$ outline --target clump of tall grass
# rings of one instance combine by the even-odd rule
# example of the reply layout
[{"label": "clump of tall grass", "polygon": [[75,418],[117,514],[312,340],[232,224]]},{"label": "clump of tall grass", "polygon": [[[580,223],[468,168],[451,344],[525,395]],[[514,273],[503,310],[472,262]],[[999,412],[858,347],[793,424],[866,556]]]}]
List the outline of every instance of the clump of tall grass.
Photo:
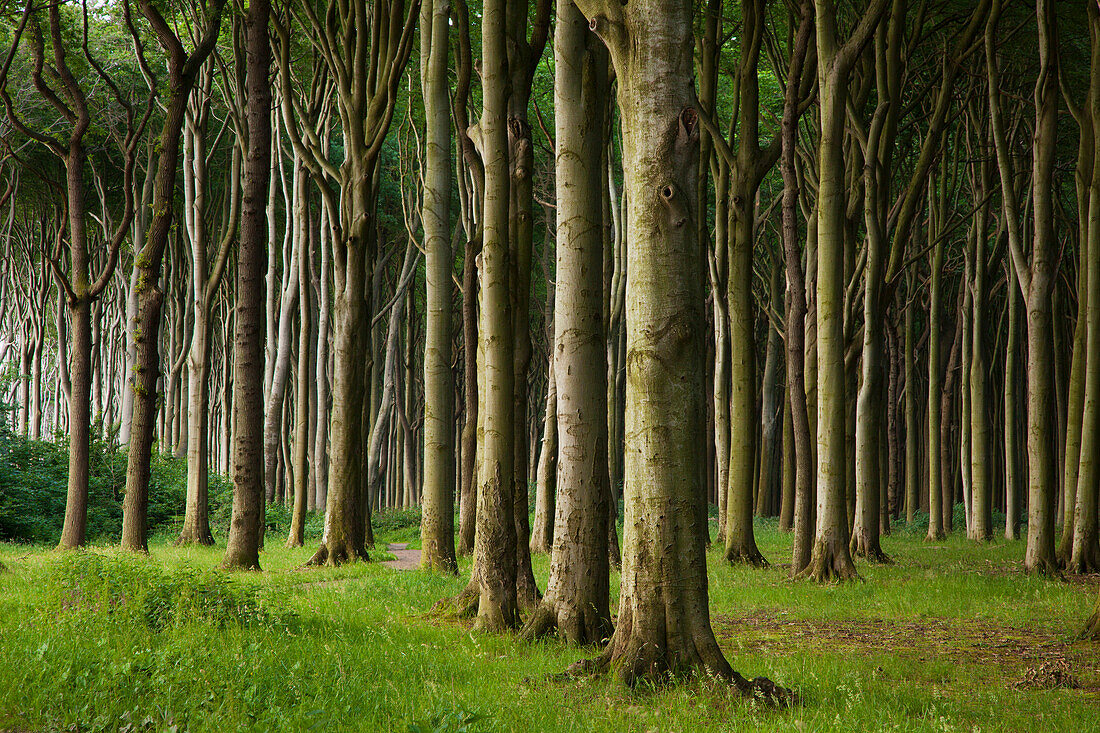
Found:
[{"label": "clump of tall grass", "polygon": [[94,614],[143,625],[154,631],[196,623],[205,623],[221,628],[232,626],[274,628],[288,625],[295,620],[292,616],[271,611],[261,600],[258,587],[237,583],[225,573],[214,570],[200,570],[187,565],[169,570],[145,558],[90,552],[78,552],[65,555],[52,567],[48,577],[49,611],[65,615]]}]

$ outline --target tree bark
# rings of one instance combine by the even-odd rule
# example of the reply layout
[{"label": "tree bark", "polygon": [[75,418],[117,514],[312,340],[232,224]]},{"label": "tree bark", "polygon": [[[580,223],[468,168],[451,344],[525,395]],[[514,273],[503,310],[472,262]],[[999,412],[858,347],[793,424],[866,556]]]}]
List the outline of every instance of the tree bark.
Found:
[{"label": "tree bark", "polygon": [[234,485],[231,523],[222,567],[229,569],[259,569],[259,551],[262,540],[265,509],[263,447],[265,296],[266,247],[268,222],[265,209],[270,182],[272,95],[268,78],[272,55],[268,38],[269,0],[251,0],[245,20],[246,57],[245,84],[245,105],[247,136],[242,203],[240,242],[238,246],[233,366],[231,471]]},{"label": "tree bark", "polygon": [[455,464],[453,459],[455,410],[451,352],[452,330],[452,257],[450,231],[450,175],[451,143],[448,101],[448,35],[450,8],[449,0],[432,0],[421,4],[421,77],[427,128],[426,135],[422,218],[427,256],[425,268],[426,292],[426,323],[424,353],[424,472],[421,530],[421,562],[423,567],[450,573],[457,572],[454,537]]}]

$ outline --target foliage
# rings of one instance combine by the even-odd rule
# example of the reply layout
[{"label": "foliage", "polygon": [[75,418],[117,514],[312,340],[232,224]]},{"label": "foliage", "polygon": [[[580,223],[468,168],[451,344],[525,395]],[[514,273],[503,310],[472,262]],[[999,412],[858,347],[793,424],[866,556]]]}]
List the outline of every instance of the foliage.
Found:
[{"label": "foliage", "polygon": [[51,570],[48,580],[49,609],[66,613],[91,613],[106,614],[125,624],[141,624],[155,631],[189,623],[202,622],[221,628],[233,624],[248,626],[273,626],[280,620],[261,605],[256,586],[244,586],[229,579],[225,573],[196,569],[188,564],[168,570],[145,558],[119,554],[108,555],[92,552],[66,553]]},{"label": "foliage", "polygon": [[[5,422],[0,421],[0,540],[54,544],[59,539],[64,518],[68,472],[68,438],[60,435],[55,442],[33,440],[12,433]],[[88,507],[88,537],[92,542],[116,539],[120,536],[127,456],[117,445],[113,431],[104,432],[98,425],[93,428],[89,451],[90,473]],[[148,521],[150,529],[155,531],[167,528],[183,511],[186,488],[186,465],[183,459],[157,454],[153,458],[149,494]],[[212,486],[223,487],[227,482],[223,477],[211,475]]]}]

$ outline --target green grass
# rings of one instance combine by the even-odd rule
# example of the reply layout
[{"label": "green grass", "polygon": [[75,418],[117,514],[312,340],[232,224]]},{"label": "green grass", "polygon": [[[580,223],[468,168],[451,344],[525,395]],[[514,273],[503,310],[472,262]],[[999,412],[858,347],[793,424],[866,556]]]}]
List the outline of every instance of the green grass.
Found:
[{"label": "green grass", "polygon": [[[800,705],[777,711],[743,701],[703,679],[655,690],[629,690],[611,678],[564,680],[550,677],[593,651],[570,649],[553,640],[529,646],[511,636],[484,636],[426,613],[434,601],[462,588],[469,565],[458,579],[361,563],[337,569],[299,569],[313,548],[286,550],[280,537],[269,536],[263,574],[225,575],[213,572],[222,549],[178,548],[157,541],[149,559],[123,557],[107,547],[74,558],[33,546],[0,544],[0,632],[0,730],[189,730],[570,731],[923,730],[1081,731],[1094,729],[1100,710],[1100,646],[1071,640],[1096,601],[1096,583],[1030,579],[1019,574],[1022,544],[997,541],[978,547],[957,535],[933,546],[903,530],[883,540],[896,563],[886,567],[859,566],[863,581],[828,588],[786,580],[791,538],[765,522],[758,525],[759,546],[775,566],[762,570],[721,565],[717,548],[710,553],[711,605],[715,629],[733,666],[747,676],[765,675],[800,692]],[[1064,660],[1083,689],[1018,689],[1028,670],[1050,660]],[[379,529],[379,543],[415,538],[407,525]],[[548,560],[536,557],[536,575],[544,586]]]}]

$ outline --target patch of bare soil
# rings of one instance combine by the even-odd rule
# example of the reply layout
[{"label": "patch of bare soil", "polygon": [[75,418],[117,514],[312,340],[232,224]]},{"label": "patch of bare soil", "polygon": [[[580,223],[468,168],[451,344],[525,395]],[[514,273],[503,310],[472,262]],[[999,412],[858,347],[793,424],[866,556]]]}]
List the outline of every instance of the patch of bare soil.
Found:
[{"label": "patch of bare soil", "polygon": [[411,570],[416,569],[420,566],[421,556],[421,551],[416,549],[408,549],[408,543],[390,543],[387,547],[388,552],[394,555],[396,559],[383,562],[383,565],[399,570]]},{"label": "patch of bare soil", "polygon": [[1020,628],[980,622],[961,622],[943,619],[924,619],[917,621],[899,621],[883,619],[813,620],[791,618],[781,613],[762,611],[739,615],[719,614],[714,617],[714,628],[718,638],[754,652],[787,655],[801,654],[810,649],[823,652],[866,653],[888,652],[922,661],[982,665],[997,670],[994,676],[1019,689],[1042,689],[1067,688],[1100,691],[1100,671],[1097,667],[1097,645],[1076,643],[1051,631],[1039,628]]}]

